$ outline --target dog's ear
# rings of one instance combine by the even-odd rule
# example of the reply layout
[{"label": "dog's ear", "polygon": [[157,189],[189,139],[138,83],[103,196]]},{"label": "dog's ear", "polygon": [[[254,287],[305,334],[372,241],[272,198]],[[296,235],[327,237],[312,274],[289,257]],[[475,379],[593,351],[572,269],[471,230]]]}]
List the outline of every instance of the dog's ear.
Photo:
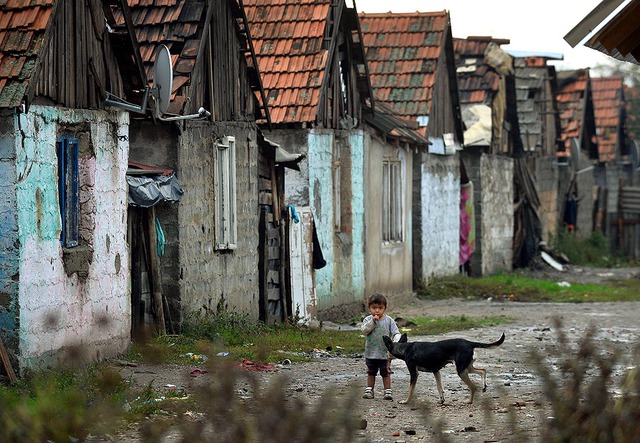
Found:
[{"label": "dog's ear", "polygon": [[407,338],[407,334],[405,333],[403,333],[400,338],[398,342],[399,343],[406,343],[408,341]]},{"label": "dog's ear", "polygon": [[392,339],[388,336],[384,335],[386,336],[381,337],[383,338],[383,341],[388,350],[390,350],[393,348],[393,344]]}]

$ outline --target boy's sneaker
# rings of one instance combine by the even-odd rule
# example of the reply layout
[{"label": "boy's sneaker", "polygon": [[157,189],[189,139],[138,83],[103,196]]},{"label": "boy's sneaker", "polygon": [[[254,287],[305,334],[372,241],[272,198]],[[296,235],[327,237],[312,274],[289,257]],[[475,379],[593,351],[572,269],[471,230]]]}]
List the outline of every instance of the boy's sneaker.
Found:
[{"label": "boy's sneaker", "polygon": [[362,399],[372,399],[374,398],[374,394],[372,389],[366,389],[364,394],[363,395]]},{"label": "boy's sneaker", "polygon": [[390,389],[386,389],[384,393],[384,400],[393,400],[393,398],[392,393]]}]

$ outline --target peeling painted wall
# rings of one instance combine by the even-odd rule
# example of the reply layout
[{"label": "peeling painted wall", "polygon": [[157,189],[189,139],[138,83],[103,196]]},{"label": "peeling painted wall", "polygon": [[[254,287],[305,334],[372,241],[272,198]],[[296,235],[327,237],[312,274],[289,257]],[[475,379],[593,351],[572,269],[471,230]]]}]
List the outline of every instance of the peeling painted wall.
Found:
[{"label": "peeling painted wall", "polygon": [[308,171],[309,181],[308,185],[309,199],[314,212],[314,217],[317,234],[327,266],[315,271],[316,294],[319,310],[325,309],[335,304],[330,299],[334,292],[333,283],[334,273],[337,266],[333,243],[334,239],[333,220],[333,179],[332,175],[333,143],[333,131],[309,130],[307,142],[308,150]]},{"label": "peeling painted wall", "polygon": [[[251,319],[259,320],[259,284],[258,251],[259,237],[258,222],[259,218],[258,201],[258,154],[256,126],[252,123],[221,122],[209,124],[192,124],[180,136],[178,152],[180,168],[178,177],[185,192],[178,206],[179,215],[180,279],[181,303],[186,312],[199,310],[203,307],[215,308],[220,302],[232,311],[247,314]],[[213,142],[225,136],[236,136],[237,222],[237,248],[231,251],[218,251],[214,249]]]},{"label": "peeling painted wall", "polygon": [[[411,203],[413,175],[412,170],[413,152],[392,146],[378,138],[367,134],[365,138],[365,204],[366,246],[365,250],[366,264],[366,284],[365,297],[379,291],[388,296],[394,307],[407,301],[413,293],[412,246],[411,227]],[[383,158],[398,159],[401,163],[405,215],[404,222],[404,238],[402,242],[383,242],[382,231],[382,191],[383,187],[382,180]]]},{"label": "peeling painted wall", "polygon": [[[304,153],[308,156],[300,163],[300,172],[287,170],[285,181],[285,203],[297,206],[311,206],[323,255],[327,263],[326,267],[314,271],[316,296],[320,319],[329,310],[350,305],[359,310],[364,299],[365,282],[364,231],[364,134],[361,130],[345,131],[337,131],[321,129],[307,130],[277,130],[264,134],[267,138],[279,144],[288,151],[294,153]],[[346,181],[341,184],[343,210],[348,216],[341,232],[335,232],[334,227],[333,163],[334,143],[342,142],[343,172]]]},{"label": "peeling painted wall", "polygon": [[459,270],[460,206],[460,172],[459,159],[457,155],[447,156],[425,154],[421,166],[421,206],[413,209],[421,212],[421,226],[422,238],[420,246],[421,264],[418,275],[414,277],[423,285],[434,277],[458,274]]},{"label": "peeling painted wall", "polygon": [[480,168],[481,216],[475,221],[481,226],[477,236],[481,236],[481,267],[479,275],[488,275],[501,271],[511,271],[513,261],[513,232],[514,228],[513,207],[513,184],[514,166],[512,158],[484,154],[480,158]]},{"label": "peeling painted wall", "polygon": [[[66,347],[82,346],[83,357],[89,359],[111,356],[124,351],[130,342],[129,262],[126,228],[127,190],[125,176],[127,170],[129,117],[126,112],[110,113],[102,111],[65,110],[52,107],[32,106],[28,114],[20,114],[21,135],[15,141],[17,182],[16,188],[20,251],[19,303],[20,307],[20,367],[48,364],[63,356],[59,351]],[[84,138],[80,137],[80,186],[81,244],[77,251],[71,249],[63,251],[60,241],[61,220],[58,199],[56,139],[59,135],[72,133],[79,128],[86,132]],[[90,263],[85,263],[87,274],[84,278],[77,272],[70,273],[64,255],[72,255],[76,252],[85,260],[90,257]]]},{"label": "peeling painted wall", "polygon": [[350,202],[346,202],[347,209],[351,215],[350,233],[353,246],[350,252],[350,279],[346,281],[345,296],[345,302],[364,300],[365,295],[365,261],[364,252],[365,230],[364,217],[365,211],[364,188],[364,132],[360,130],[354,130],[349,132],[349,149],[351,169],[351,197]]},{"label": "peeling painted wall", "polygon": [[18,296],[19,258],[20,244],[18,237],[17,205],[15,184],[16,178],[15,158],[16,154],[15,143],[17,120],[15,114],[11,111],[1,111],[7,113],[0,116],[0,335],[6,347],[11,350],[18,349],[18,327],[19,313]]},{"label": "peeling painted wall", "polygon": [[[320,311],[345,305],[362,303],[364,296],[364,221],[363,168],[364,164],[363,143],[363,133],[359,131],[344,132],[338,135],[336,131],[324,130],[313,130],[308,132],[309,198],[314,211],[316,227],[320,244],[327,266],[315,271],[316,295]],[[334,212],[335,208],[333,190],[333,144],[342,142],[342,174],[349,177],[350,184],[346,186],[342,183],[341,194],[348,196],[342,203],[344,211],[350,213],[349,223],[344,223],[340,232],[334,232]]]}]

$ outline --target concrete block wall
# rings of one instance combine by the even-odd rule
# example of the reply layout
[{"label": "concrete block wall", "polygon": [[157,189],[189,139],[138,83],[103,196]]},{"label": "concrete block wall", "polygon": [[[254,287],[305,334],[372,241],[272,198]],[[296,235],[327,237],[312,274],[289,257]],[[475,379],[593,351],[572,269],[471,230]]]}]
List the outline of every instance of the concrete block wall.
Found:
[{"label": "concrete block wall", "polygon": [[513,209],[513,202],[514,194],[513,185],[514,167],[512,158],[483,154],[480,158],[481,201],[482,213],[476,226],[481,228],[476,233],[476,238],[481,238],[482,251],[480,275],[487,275],[502,271],[511,271],[513,262],[513,232],[514,228]]},{"label": "concrete block wall", "polygon": [[539,216],[542,227],[542,240],[548,243],[557,237],[559,223],[558,216],[558,206],[563,200],[558,198],[558,189],[559,173],[555,157],[542,157],[535,160],[535,183],[540,201]]},{"label": "concrete block wall", "polygon": [[[259,219],[257,170],[258,154],[256,126],[252,123],[232,122],[223,122],[211,124],[190,124],[179,138],[179,179],[185,193],[179,204],[180,289],[183,312],[196,311],[204,307],[214,309],[221,301],[227,309],[247,315],[255,320],[259,319],[259,289],[258,250],[259,236],[258,223]],[[228,251],[219,251],[214,248],[213,151],[216,140],[225,136],[234,136],[236,141],[237,221],[238,248]]]}]

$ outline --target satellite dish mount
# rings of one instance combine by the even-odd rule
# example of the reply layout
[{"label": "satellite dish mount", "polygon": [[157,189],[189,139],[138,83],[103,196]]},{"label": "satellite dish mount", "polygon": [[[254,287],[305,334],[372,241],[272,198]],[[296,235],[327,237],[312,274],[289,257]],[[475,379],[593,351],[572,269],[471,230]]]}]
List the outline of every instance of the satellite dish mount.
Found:
[{"label": "satellite dish mount", "polygon": [[173,70],[170,52],[166,45],[160,45],[156,50],[153,73],[153,87],[145,86],[144,93],[141,106],[126,102],[122,99],[107,92],[106,105],[114,106],[134,112],[142,114],[146,114],[149,96],[152,96],[155,104],[155,117],[162,121],[171,121],[195,119],[201,119],[211,116],[210,112],[201,107],[196,114],[183,115],[167,117],[163,117],[167,110],[171,100],[173,80]]}]

